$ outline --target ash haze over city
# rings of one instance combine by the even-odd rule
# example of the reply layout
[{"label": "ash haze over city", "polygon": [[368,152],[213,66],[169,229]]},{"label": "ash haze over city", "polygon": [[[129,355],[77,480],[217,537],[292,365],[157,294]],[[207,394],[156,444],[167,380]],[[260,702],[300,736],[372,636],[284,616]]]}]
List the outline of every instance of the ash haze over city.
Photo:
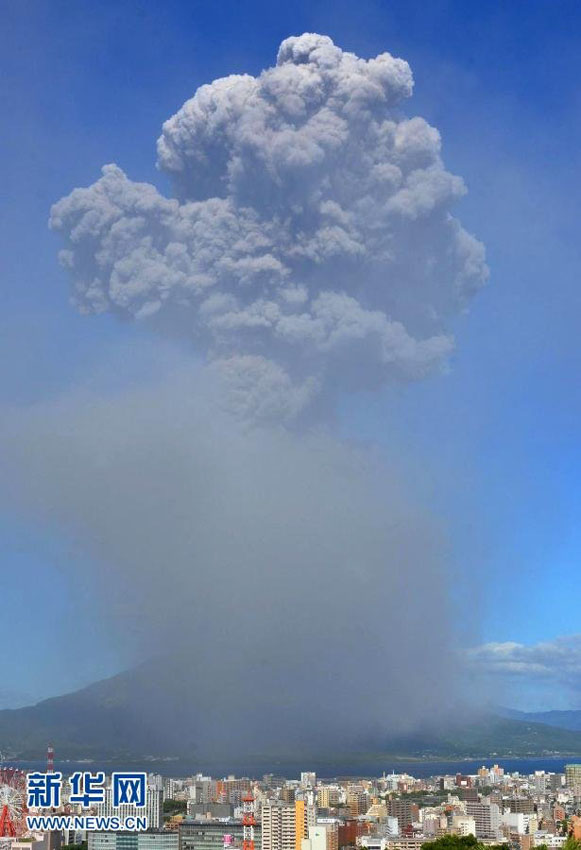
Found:
[{"label": "ash haze over city", "polygon": [[514,3],[409,2],[311,3],[39,2],[7,2],[0,11],[4,129],[2,136],[2,391],[0,508],[6,648],[0,694],[0,750],[18,758],[38,758],[51,740],[64,757],[200,758],[207,765],[258,757],[268,770],[277,758],[374,754],[421,757],[536,756],[581,753],[581,626],[579,622],[580,304],[578,277],[580,8],[567,0]]}]

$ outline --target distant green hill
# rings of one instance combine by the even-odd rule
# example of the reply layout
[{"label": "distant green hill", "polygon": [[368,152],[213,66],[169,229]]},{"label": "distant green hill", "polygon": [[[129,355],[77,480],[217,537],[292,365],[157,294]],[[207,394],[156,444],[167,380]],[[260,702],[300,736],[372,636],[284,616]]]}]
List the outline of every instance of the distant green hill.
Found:
[{"label": "distant green hill", "polygon": [[526,712],[509,709],[502,709],[498,712],[504,716],[513,718],[519,720],[538,723],[573,731],[581,731],[581,710],[552,710],[540,712]]},{"label": "distant green hill", "polygon": [[527,756],[567,754],[581,753],[581,732],[558,728],[539,723],[503,717],[492,714],[483,714],[472,720],[454,724],[448,729],[438,732],[423,740],[417,736],[400,742],[400,746],[408,744],[411,754],[432,755],[436,757],[450,756],[459,758],[487,756]]}]

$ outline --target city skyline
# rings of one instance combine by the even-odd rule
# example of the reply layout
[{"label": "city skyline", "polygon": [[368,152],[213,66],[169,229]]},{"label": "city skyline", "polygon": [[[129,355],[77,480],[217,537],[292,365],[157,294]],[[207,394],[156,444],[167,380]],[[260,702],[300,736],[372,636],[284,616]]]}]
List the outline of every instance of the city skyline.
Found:
[{"label": "city skyline", "polygon": [[[581,764],[567,763],[559,770],[512,771],[495,762],[465,771],[434,773],[422,777],[402,770],[370,776],[322,778],[312,770],[301,772],[298,778],[268,773],[259,778],[241,777],[231,774],[220,779],[201,773],[181,777],[144,774],[148,797],[147,809],[151,824],[146,832],[101,829],[87,833],[90,850],[114,850],[118,847],[159,850],[225,850],[242,846],[254,850],[338,850],[355,847],[365,850],[414,850],[448,848],[490,847],[529,850],[533,847],[577,849],[581,834],[581,818],[578,813]],[[52,823],[72,823],[81,809],[67,792],[49,817]],[[84,807],[98,818],[110,817],[111,808],[108,803]],[[63,827],[70,843],[78,844],[81,832],[73,827]],[[58,830],[52,830],[53,840],[58,841]],[[40,836],[32,834],[32,841],[40,841]],[[37,806],[35,812],[48,811]]]}]

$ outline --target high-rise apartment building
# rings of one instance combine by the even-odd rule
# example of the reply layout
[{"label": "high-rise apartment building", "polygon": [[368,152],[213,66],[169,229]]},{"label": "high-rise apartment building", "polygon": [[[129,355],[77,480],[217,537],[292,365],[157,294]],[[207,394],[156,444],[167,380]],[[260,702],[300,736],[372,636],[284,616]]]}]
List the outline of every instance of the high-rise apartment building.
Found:
[{"label": "high-rise apartment building", "polygon": [[543,771],[535,771],[533,778],[534,788],[535,794],[540,795],[544,794],[546,792],[548,784],[548,775]]},{"label": "high-rise apartment building", "polygon": [[498,805],[493,803],[466,801],[466,815],[474,819],[477,838],[497,839],[499,837],[500,823],[500,809]]},{"label": "high-rise apartment building", "polygon": [[241,779],[231,776],[222,780],[216,780],[215,785],[215,793],[216,801],[229,803],[233,805],[239,805],[243,796],[252,792],[252,782],[248,779]]},{"label": "high-rise apartment building", "polygon": [[315,826],[316,822],[316,807],[302,800],[295,800],[295,850],[301,850],[303,838],[308,838],[310,828]]},{"label": "high-rise apartment building", "polygon": [[280,801],[270,801],[263,804],[261,813],[262,833],[262,850],[301,850],[303,838],[308,838],[308,831],[310,826],[314,826],[316,822],[316,809],[302,800],[298,800],[293,803]]},{"label": "high-rise apartment building", "polygon": [[197,803],[211,803],[217,801],[217,782],[210,777],[205,777],[201,775],[197,775],[195,779],[189,786],[189,795],[192,800]]},{"label": "high-rise apartment building", "polygon": [[286,803],[294,803],[296,794],[295,789],[289,786],[284,786],[280,791],[280,800]]},{"label": "high-rise apartment building", "polygon": [[478,801],[479,797],[478,790],[473,787],[462,787],[458,789],[458,794],[461,800],[468,801]]},{"label": "high-rise apartment building", "polygon": [[317,793],[317,803],[319,808],[330,808],[336,806],[341,800],[341,791],[338,786],[330,785],[319,786]]},{"label": "high-rise apartment building", "polygon": [[350,815],[355,818],[366,813],[369,807],[369,794],[364,786],[357,784],[350,784],[347,788],[346,800]]},{"label": "high-rise apartment building", "polygon": [[166,777],[163,780],[163,787],[164,799],[184,799],[183,794],[184,780]]},{"label": "high-rise apartment building", "polygon": [[527,797],[511,797],[505,801],[505,810],[508,809],[513,813],[528,814],[533,814],[535,810],[534,799]]},{"label": "high-rise apartment building", "polygon": [[270,801],[262,804],[261,815],[261,823],[262,829],[261,844],[262,850],[295,850],[296,833],[295,822],[295,804],[279,801]]},{"label": "high-rise apartment building", "polygon": [[386,806],[389,816],[397,818],[399,824],[400,830],[419,820],[419,809],[418,805],[404,798],[399,799],[391,799],[386,802]]},{"label": "high-rise apartment building", "polygon": [[581,764],[567,764],[565,767],[565,771],[566,785],[576,794],[581,793]]}]

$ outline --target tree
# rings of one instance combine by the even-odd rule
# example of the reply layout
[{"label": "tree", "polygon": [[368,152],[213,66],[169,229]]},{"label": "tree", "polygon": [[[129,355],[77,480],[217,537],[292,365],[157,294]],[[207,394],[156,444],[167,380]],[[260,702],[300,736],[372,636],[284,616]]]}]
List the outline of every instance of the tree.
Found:
[{"label": "tree", "polygon": [[163,801],[163,810],[164,814],[171,814],[186,813],[187,809],[187,802],[184,800],[176,800],[168,799]]},{"label": "tree", "polygon": [[473,850],[477,850],[481,846],[474,835],[465,836],[449,835],[445,835],[437,839],[422,844],[422,850]]}]

